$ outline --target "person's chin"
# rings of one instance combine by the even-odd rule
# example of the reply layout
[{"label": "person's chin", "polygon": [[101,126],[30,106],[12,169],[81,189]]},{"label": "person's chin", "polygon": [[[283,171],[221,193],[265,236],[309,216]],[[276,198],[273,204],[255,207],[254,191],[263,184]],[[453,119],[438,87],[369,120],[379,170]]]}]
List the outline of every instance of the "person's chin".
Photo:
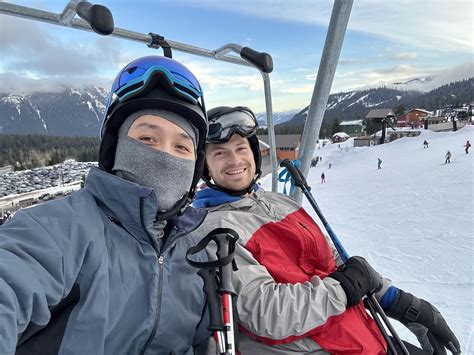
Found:
[{"label": "person's chin", "polygon": [[248,182],[244,180],[240,180],[240,181],[232,183],[232,186],[230,188],[231,190],[238,191],[245,189],[249,186],[250,182]]}]

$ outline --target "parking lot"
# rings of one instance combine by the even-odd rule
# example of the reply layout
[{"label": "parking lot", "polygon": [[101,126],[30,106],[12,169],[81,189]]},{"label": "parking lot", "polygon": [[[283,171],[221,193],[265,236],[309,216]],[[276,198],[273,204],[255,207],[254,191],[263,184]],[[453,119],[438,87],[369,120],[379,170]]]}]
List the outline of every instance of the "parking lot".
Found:
[{"label": "parking lot", "polygon": [[81,182],[92,166],[97,166],[96,162],[77,162],[73,160],[68,160],[63,163],[52,166],[12,172],[0,175],[0,209],[14,211],[20,208],[64,196],[75,190],[79,189]]}]

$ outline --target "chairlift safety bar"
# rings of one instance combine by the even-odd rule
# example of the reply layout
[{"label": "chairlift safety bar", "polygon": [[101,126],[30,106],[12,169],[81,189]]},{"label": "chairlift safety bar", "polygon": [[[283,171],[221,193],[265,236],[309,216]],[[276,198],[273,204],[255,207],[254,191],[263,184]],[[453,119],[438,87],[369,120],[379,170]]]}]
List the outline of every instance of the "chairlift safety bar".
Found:
[{"label": "chairlift safety bar", "polygon": [[[270,157],[272,169],[272,190],[277,192],[277,173],[278,165],[276,155],[276,145],[272,115],[273,117],[270,80],[269,74],[272,70],[272,64],[270,68],[260,67],[249,60],[250,58],[245,56],[245,53],[264,55],[270,56],[264,53],[260,53],[236,44],[227,44],[215,50],[210,50],[169,40],[166,40],[169,45],[172,49],[187,53],[244,66],[256,68],[262,75],[264,83],[265,104],[270,147]],[[61,14],[41,10],[9,3],[4,2],[0,2],[0,14],[9,15],[52,24],[86,31],[93,32],[92,28],[87,21],[75,17],[77,5],[83,0],[69,0]],[[153,41],[152,34],[144,34],[115,27],[111,36],[143,43],[147,44],[149,48]],[[231,52],[242,56],[229,55]]]}]

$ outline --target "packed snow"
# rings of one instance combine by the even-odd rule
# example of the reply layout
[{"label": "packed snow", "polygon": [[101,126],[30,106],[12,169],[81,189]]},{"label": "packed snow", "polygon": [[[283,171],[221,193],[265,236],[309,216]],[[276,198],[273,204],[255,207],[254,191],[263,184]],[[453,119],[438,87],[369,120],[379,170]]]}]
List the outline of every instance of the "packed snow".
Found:
[{"label": "packed snow", "polygon": [[[330,144],[315,151],[315,156],[323,156],[316,167],[310,169],[307,181],[316,200],[325,217],[349,254],[363,256],[383,275],[391,279],[396,286],[419,297],[426,299],[438,308],[461,343],[463,354],[474,354],[474,212],[473,195],[474,149],[466,155],[463,147],[467,140],[474,141],[474,126],[468,126],[456,132],[438,133],[422,130],[420,137],[402,138],[387,144],[370,147],[353,147],[352,139],[340,144]],[[400,323],[392,321],[401,337],[417,345],[416,338]],[[311,215],[317,216],[304,196],[302,205]],[[267,175],[262,181],[262,187],[271,190],[271,179]],[[452,154],[451,163],[445,165],[445,154],[449,149]],[[382,159],[381,170],[377,169],[377,158]],[[321,172],[325,173],[326,183],[321,184]],[[425,138],[430,145],[427,149],[422,148]],[[283,189],[280,183],[279,192]]]}]

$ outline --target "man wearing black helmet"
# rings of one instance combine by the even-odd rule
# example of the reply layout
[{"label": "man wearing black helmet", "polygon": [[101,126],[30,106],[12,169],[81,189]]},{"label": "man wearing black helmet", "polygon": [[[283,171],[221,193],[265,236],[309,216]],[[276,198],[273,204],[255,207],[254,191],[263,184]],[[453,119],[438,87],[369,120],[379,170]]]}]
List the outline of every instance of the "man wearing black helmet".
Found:
[{"label": "man wearing black helmet", "polygon": [[[198,242],[199,235],[194,232],[205,216],[205,212],[188,207],[202,172],[207,122],[200,84],[186,67],[171,59],[153,56],[137,59],[126,66],[114,81],[103,124],[98,168],[91,168],[83,189],[67,197],[18,212],[12,219],[0,228],[0,354],[192,354],[206,342],[210,335],[202,281],[185,261],[186,250]],[[207,261],[207,255],[198,255],[197,259]]]},{"label": "man wearing black helmet", "polygon": [[242,354],[385,354],[388,347],[374,321],[365,310],[362,299],[365,295],[375,292],[388,315],[400,321],[416,334],[425,351],[407,343],[411,354],[446,354],[446,348],[456,353],[460,351],[459,343],[441,315],[431,304],[391,285],[389,280],[383,279],[362,257],[353,257],[343,264],[320,221],[315,221],[292,199],[282,194],[265,191],[255,183],[260,174],[261,159],[256,135],[257,123],[254,115],[247,107],[219,107],[208,111],[209,131],[206,148],[206,164],[203,176],[209,188],[198,191],[194,206],[209,208],[209,213],[199,230],[204,234],[216,228],[232,228],[240,235],[234,254],[238,270],[233,273],[233,284],[237,294],[236,305],[240,334],[240,350]]}]

